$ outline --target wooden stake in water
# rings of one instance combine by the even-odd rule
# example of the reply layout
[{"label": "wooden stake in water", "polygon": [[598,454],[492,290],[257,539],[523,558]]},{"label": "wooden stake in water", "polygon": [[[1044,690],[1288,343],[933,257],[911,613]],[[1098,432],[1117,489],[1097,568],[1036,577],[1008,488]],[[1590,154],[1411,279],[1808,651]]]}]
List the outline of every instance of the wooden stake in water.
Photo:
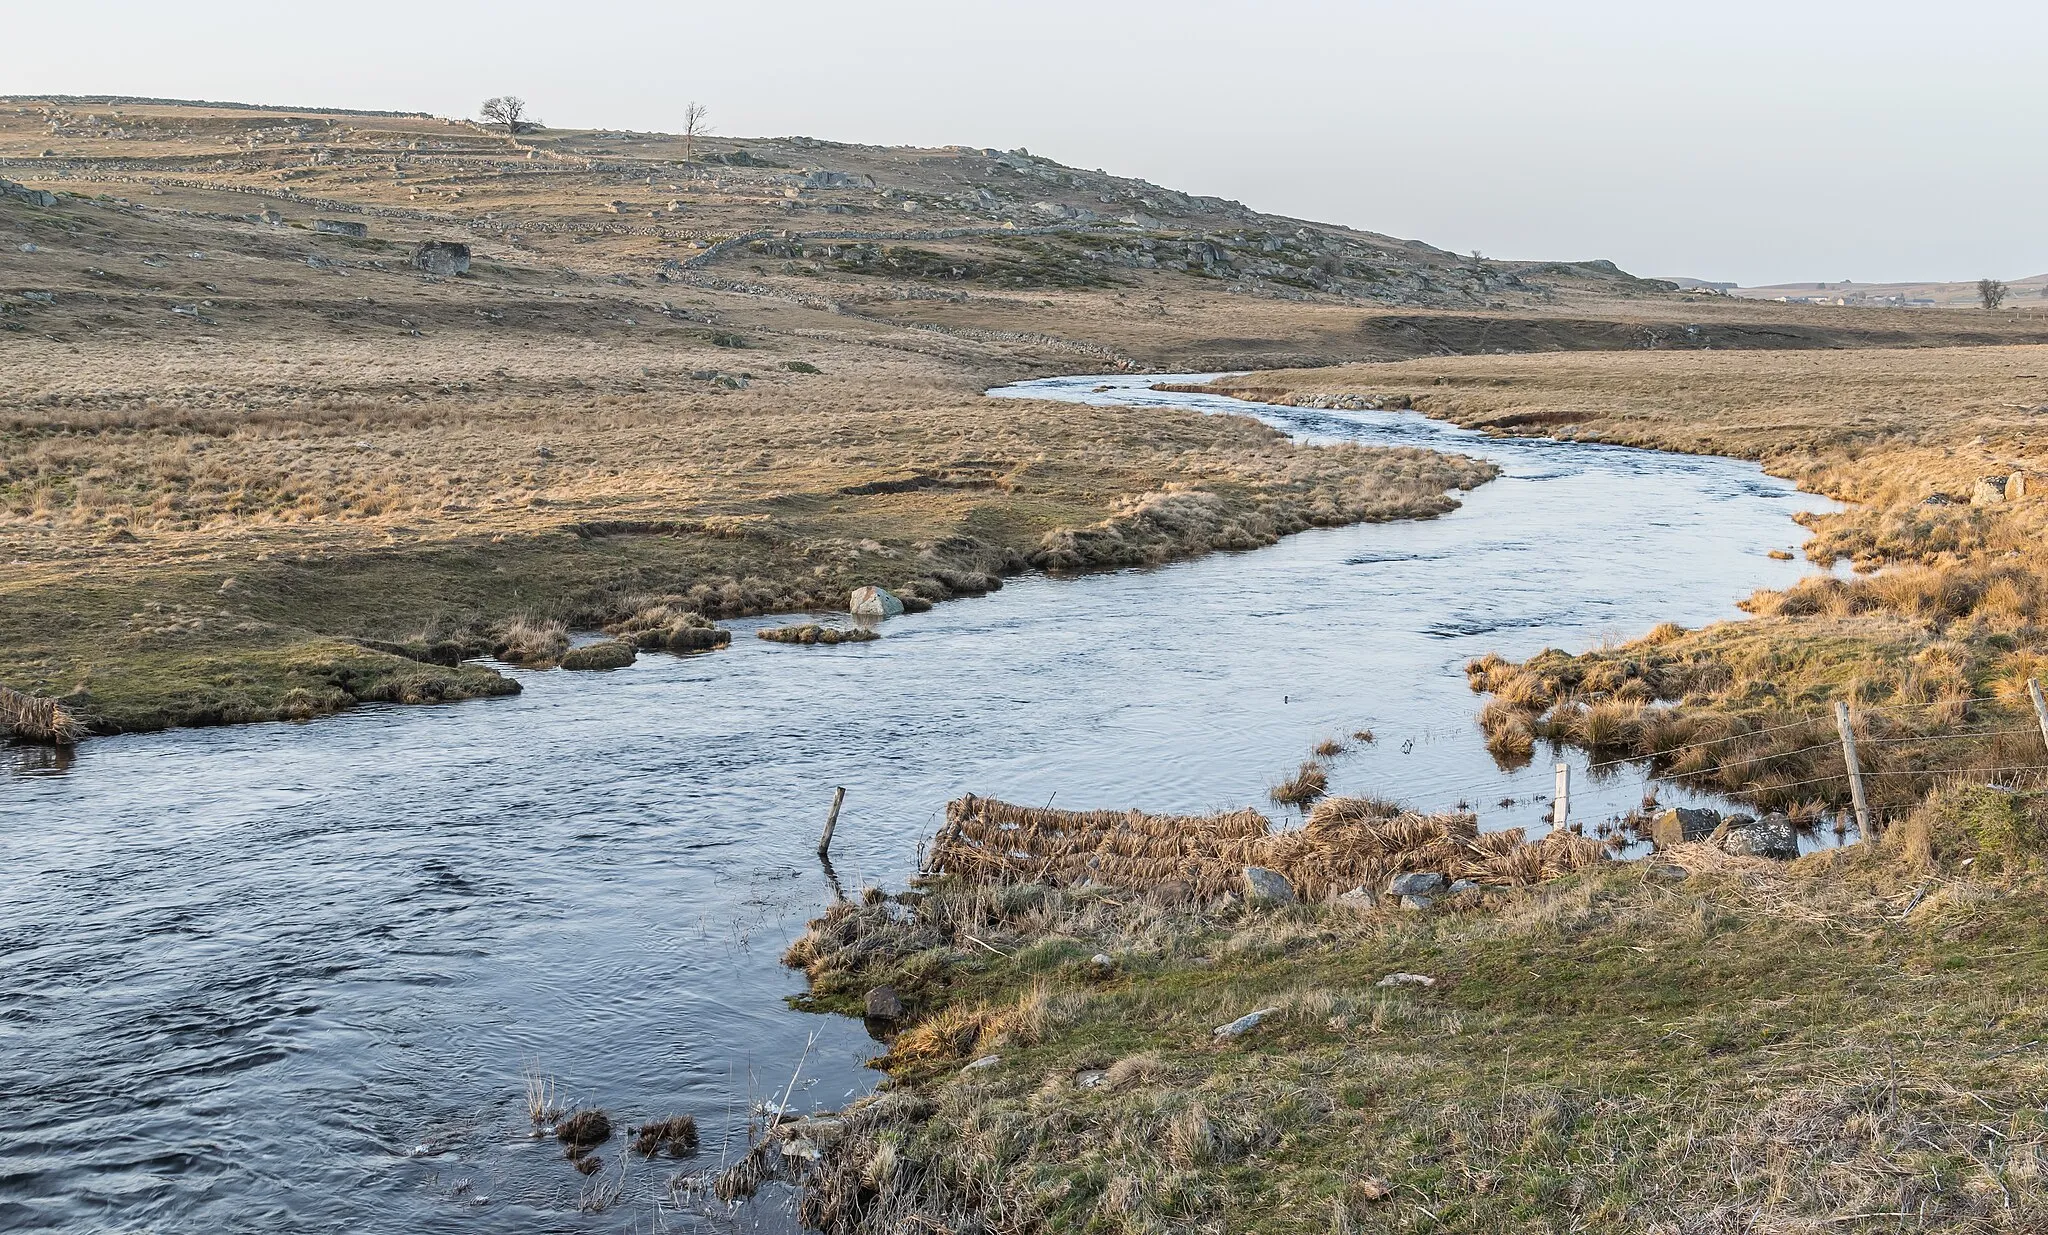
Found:
[{"label": "wooden stake in water", "polygon": [[1835,711],[1859,834],[1859,840],[1864,841],[1875,839],[1865,793],[1848,707],[1844,701],[1835,701]]},{"label": "wooden stake in water", "polygon": [[1557,763],[1555,771],[1555,780],[1553,826],[1560,829],[1566,827],[1569,813],[1570,779],[1569,765],[1565,763]]},{"label": "wooden stake in water", "polygon": [[846,791],[844,785],[835,788],[833,801],[818,846],[817,851],[820,857],[827,856]]},{"label": "wooden stake in water", "polygon": [[2044,701],[2043,691],[2037,680],[2029,677],[2027,687],[2044,739],[2044,744],[2048,744],[2048,701]]}]

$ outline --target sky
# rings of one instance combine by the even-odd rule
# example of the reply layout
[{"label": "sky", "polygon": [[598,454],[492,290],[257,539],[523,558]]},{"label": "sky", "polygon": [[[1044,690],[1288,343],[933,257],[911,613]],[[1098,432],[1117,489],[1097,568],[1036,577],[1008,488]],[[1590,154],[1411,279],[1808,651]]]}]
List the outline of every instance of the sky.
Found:
[{"label": "sky", "polygon": [[673,131],[688,101],[704,102],[719,135],[803,135],[849,142],[1013,148],[1298,217],[1341,223],[1499,258],[1610,259],[1634,273],[1743,282],[2012,279],[2048,270],[2048,3],[2011,0],[1717,0],[1713,3],[1460,0],[1231,0],[1038,0],[1026,5],[927,0],[611,0],[583,5],[372,0],[308,5],[211,0],[0,0],[0,93],[116,94],[472,115],[487,95],[518,93],[551,125]]}]

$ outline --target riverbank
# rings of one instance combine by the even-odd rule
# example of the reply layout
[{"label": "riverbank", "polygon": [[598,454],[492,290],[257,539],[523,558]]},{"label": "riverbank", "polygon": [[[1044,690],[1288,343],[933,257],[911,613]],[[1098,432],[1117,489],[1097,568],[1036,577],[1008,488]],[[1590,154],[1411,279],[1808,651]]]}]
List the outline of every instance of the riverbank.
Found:
[{"label": "riverbank", "polygon": [[[210,387],[171,384],[133,393],[46,400],[13,415],[21,496],[4,522],[14,561],[0,572],[0,682],[59,700],[96,733],[319,715],[359,701],[474,697],[517,687],[486,669],[439,662],[494,653],[514,623],[597,628],[664,611],[724,619],[763,613],[844,609],[850,590],[873,582],[931,602],[988,591],[1022,569],[1072,571],[1157,563],[1222,549],[1254,548],[1306,527],[1440,515],[1494,473],[1489,464],[1426,451],[1304,447],[1252,419],[982,399],[928,373],[922,382],[863,366],[866,357],[804,348],[833,378],[763,370],[743,388],[708,393],[656,345],[608,356],[576,402],[491,373],[497,361],[546,367],[545,348],[483,350],[467,338],[386,369],[357,354],[345,376],[284,397],[264,394],[276,352],[254,347],[214,359]],[[369,391],[439,370],[435,357],[476,383],[435,384],[368,422]],[[273,398],[278,405],[260,419],[206,413],[209,403]]]},{"label": "riverbank", "polygon": [[1818,564],[1851,561],[1862,575],[1808,579],[1792,589],[1760,591],[1743,604],[1754,619],[1688,631],[1673,626],[1576,656],[1556,652],[1523,664],[1474,663],[1473,689],[1493,694],[1490,729],[1505,753],[1543,736],[1614,756],[1653,758],[1661,771],[1771,807],[1817,814],[1845,805],[1849,789],[1828,743],[1835,699],[1852,704],[1879,815],[1908,813],[1937,782],[1958,777],[2030,783],[2045,762],[2025,684],[2048,670],[2048,583],[2031,551],[2048,525],[2048,487],[2032,424],[2048,401],[2048,348],[1980,347],[1777,353],[1682,352],[1461,358],[1224,378],[1218,390],[1302,407],[1392,404],[1498,435],[1537,435],[1751,458],[1805,488],[1851,504],[1838,513],[1807,516],[1807,556]]},{"label": "riverbank", "polygon": [[[2032,1230],[2048,1218],[2048,1125],[2042,1116],[2041,957],[2025,943],[2047,903],[2039,798],[2022,806],[1981,790],[1940,796],[1884,842],[1777,864],[1680,844],[1650,862],[1607,864],[1521,890],[1496,889],[1423,912],[1326,903],[1271,908],[1188,898],[1186,887],[943,881],[833,909],[790,951],[828,1006],[859,1008],[858,991],[888,985],[909,1007],[883,1061],[889,1087],[812,1135],[825,1144],[804,1214],[833,1234],[893,1230],[904,1220],[1016,1230],[1267,1232],[1552,1229],[1623,1232]],[[2010,835],[1986,824],[1998,811],[2026,825]]]}]

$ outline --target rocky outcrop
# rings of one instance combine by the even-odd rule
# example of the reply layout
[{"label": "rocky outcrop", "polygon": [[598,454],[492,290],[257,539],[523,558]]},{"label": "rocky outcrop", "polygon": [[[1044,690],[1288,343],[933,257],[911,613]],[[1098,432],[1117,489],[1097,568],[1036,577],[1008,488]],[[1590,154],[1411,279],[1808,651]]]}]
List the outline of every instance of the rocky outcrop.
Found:
[{"label": "rocky outcrop", "polygon": [[356,221],[324,219],[314,220],[313,228],[316,233],[334,235],[360,239],[368,237],[368,223]]}]

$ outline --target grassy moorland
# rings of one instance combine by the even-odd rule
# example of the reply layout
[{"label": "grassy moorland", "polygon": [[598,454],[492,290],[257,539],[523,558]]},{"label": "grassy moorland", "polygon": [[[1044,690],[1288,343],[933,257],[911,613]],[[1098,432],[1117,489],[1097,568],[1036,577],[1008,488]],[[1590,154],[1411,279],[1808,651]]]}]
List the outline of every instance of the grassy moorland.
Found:
[{"label": "grassy moorland", "polygon": [[[807,1218],[835,1234],[909,1229],[1126,1232],[1731,1232],[2033,1231],[2048,1223],[2048,1007],[2040,935],[2044,802],[1980,789],[1941,794],[1877,844],[1776,863],[1684,843],[1645,863],[1604,863],[1546,883],[1468,893],[1425,913],[1328,903],[1258,909],[1110,879],[1074,886],[945,878],[917,891],[834,907],[789,953],[812,977],[814,1006],[858,1012],[865,989],[890,983],[905,1003],[905,1028],[891,1039],[885,1090],[813,1132],[828,1148],[808,1183]],[[1256,1009],[1267,1018],[1234,1038],[1213,1031]]]},{"label": "grassy moorland", "polygon": [[[704,144],[691,157],[659,135],[549,132],[512,138],[426,117],[19,100],[0,107],[0,175],[28,188],[0,198],[0,686],[62,703],[94,731],[315,715],[364,699],[435,700],[514,689],[510,680],[460,660],[482,653],[551,664],[570,625],[683,635],[735,614],[843,607],[853,586],[883,583],[925,602],[989,589],[1014,570],[1122,566],[1259,543],[1310,525],[1440,514],[1491,469],[1423,452],[1302,449],[1250,420],[982,399],[986,386],[1030,375],[1232,357],[1288,358],[1355,321],[1365,282],[1345,272],[1343,253],[1383,250],[1386,297],[1479,303],[1486,285],[1516,282],[1521,299],[1577,286],[1637,286],[1610,270],[1566,268],[1542,283],[1500,266],[1465,270],[1457,290],[1428,290],[1429,272],[1470,265],[1450,254],[1366,234],[1290,229],[1261,268],[1304,284],[1266,295],[1230,288],[1222,249],[1189,267],[1188,246],[1218,226],[1281,225],[1237,206],[985,152],[882,150],[800,142]],[[423,239],[471,245],[469,272],[435,276],[407,264]],[[1055,204],[1113,193],[1160,218],[1136,225]]]},{"label": "grassy moorland", "polygon": [[[2025,686],[2048,669],[2048,582],[2037,549],[2048,522],[2048,464],[2036,428],[2048,411],[2048,347],[2003,345],[1754,352],[1686,351],[1452,358],[1226,378],[1228,389],[1286,402],[1331,403],[1355,395],[1498,433],[1531,433],[1755,458],[1769,471],[1851,504],[1841,512],[1809,516],[1808,556],[1818,563],[1853,562],[1859,574],[1813,578],[1786,592],[1760,592],[1745,602],[1754,619],[1688,631],[1666,625],[1632,642],[1573,655],[1554,650],[1518,666],[1490,658],[1472,665],[1473,688],[1491,694],[1480,721],[1501,753],[1525,756],[1539,737],[1570,742],[1608,754],[1657,757],[1660,769],[1775,808],[1817,816],[1847,797],[1829,711],[1837,698],[1853,704],[1876,803],[1883,812],[1908,812],[1943,775],[1983,779],[2047,764]],[[1906,315],[1867,310],[1881,322]]]}]

